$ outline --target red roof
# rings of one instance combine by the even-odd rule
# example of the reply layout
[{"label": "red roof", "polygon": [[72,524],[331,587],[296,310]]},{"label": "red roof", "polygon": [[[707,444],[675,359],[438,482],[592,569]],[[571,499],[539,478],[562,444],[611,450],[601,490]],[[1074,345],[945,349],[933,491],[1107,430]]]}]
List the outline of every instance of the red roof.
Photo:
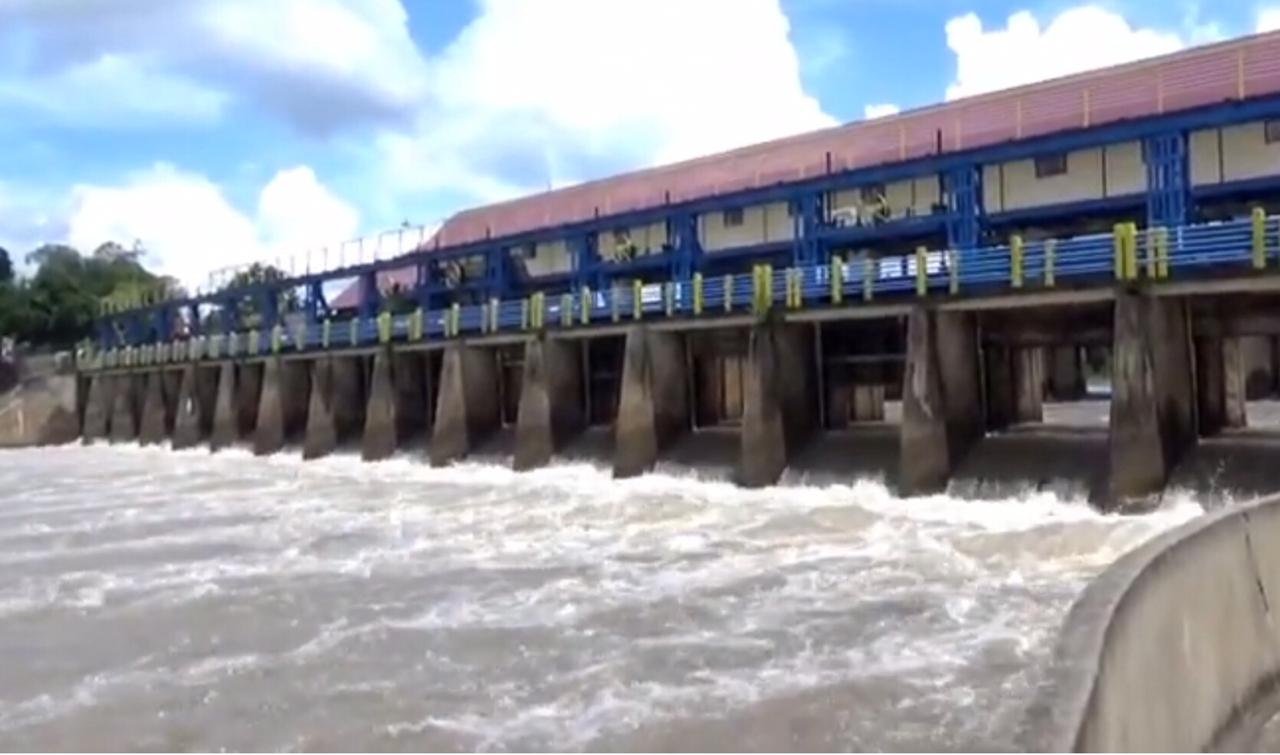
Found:
[{"label": "red roof", "polygon": [[823,174],[902,161],[936,153],[940,134],[943,151],[956,151],[1245,98],[1280,92],[1280,33],[1268,33],[1183,51],[1178,53],[923,108],[895,116],[854,123],[660,167],[630,173],[461,212],[447,220],[429,244],[436,249],[615,214],[809,178]]}]

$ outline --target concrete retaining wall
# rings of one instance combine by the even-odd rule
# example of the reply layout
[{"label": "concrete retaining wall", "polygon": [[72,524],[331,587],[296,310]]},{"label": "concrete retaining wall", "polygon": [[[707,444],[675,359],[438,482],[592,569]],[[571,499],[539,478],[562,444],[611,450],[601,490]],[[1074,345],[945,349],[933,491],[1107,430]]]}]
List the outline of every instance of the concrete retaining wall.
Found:
[{"label": "concrete retaining wall", "polygon": [[[77,380],[75,376],[54,375],[25,381],[14,390],[0,397],[0,447],[47,445],[71,442],[80,436],[80,421],[77,406]],[[98,437],[106,434],[104,429]]]},{"label": "concrete retaining wall", "polygon": [[1280,497],[1202,517],[1155,540],[1121,559],[1090,585],[1071,610],[1063,628],[1052,666],[1028,713],[1021,736],[1024,747],[1032,751],[1182,751],[1241,747],[1241,725],[1254,717],[1245,714],[1272,693],[1280,676],[1280,573]]}]

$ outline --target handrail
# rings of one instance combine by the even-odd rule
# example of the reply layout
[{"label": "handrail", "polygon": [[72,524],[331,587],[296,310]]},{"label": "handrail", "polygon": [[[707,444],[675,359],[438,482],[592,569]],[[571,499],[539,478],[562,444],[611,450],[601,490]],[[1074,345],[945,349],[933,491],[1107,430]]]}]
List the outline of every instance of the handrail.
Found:
[{"label": "handrail", "polygon": [[[1204,274],[1205,270],[1235,269],[1250,273],[1275,266],[1280,244],[1280,216],[1267,216],[1258,208],[1250,218],[1180,227],[1138,230],[1131,224],[1118,224],[1113,232],[1060,239],[1021,240],[1015,237],[1010,243],[966,250],[931,250],[921,247],[911,254],[882,257],[833,258],[830,263],[782,269],[758,264],[754,273],[708,275],[592,290],[585,288],[554,295],[535,293],[523,299],[460,303],[444,309],[384,315],[391,319],[380,340],[376,319],[357,317],[342,321],[293,323],[275,335],[250,331],[247,353],[325,348],[324,331],[330,332],[329,344],[346,347],[365,345],[384,340],[421,340],[503,332],[582,327],[597,324],[667,317],[699,317],[728,313],[764,314],[775,307],[852,306],[882,298],[945,297],[1089,285],[1108,285]],[[112,366],[140,358],[133,351],[144,344],[133,343],[111,351]],[[202,347],[184,346],[181,338],[170,349],[175,360]],[[202,336],[196,339],[206,345],[210,336]],[[411,320],[421,321],[421,327],[410,327]]]}]

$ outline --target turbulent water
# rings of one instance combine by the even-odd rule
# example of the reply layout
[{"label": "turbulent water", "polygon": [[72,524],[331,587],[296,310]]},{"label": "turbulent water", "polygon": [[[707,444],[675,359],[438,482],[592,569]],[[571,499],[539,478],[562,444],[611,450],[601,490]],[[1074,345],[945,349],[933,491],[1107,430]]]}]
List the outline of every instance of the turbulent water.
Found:
[{"label": "turbulent water", "polygon": [[304,463],[289,455],[254,460],[245,454],[79,447],[0,453],[0,749],[956,749],[1013,747],[1012,733],[1065,611],[1088,579],[1128,549],[1199,511],[1187,501],[1141,518],[1106,517],[1044,494],[996,502],[892,498],[879,483],[744,491],[725,483],[666,473],[622,482],[585,463],[523,474],[480,464],[433,470],[408,458],[369,466],[349,457]]}]

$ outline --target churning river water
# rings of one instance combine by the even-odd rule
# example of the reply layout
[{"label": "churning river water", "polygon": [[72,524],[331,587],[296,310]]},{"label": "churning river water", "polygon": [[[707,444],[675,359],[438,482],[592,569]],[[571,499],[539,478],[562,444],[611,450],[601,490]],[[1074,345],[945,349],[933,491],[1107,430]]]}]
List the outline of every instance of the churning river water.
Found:
[{"label": "churning river water", "polygon": [[65,448],[0,452],[0,749],[1006,749],[1066,610],[1088,580],[1125,551],[1200,511],[1188,500],[1143,517],[1109,517],[1045,493],[991,503],[950,498],[895,499],[878,483],[749,491],[686,474],[656,474],[621,482],[589,463],[521,474],[481,463],[436,470],[409,458],[371,465],[346,456],[305,464],[291,454],[257,460],[240,451],[217,454],[117,447]]}]

